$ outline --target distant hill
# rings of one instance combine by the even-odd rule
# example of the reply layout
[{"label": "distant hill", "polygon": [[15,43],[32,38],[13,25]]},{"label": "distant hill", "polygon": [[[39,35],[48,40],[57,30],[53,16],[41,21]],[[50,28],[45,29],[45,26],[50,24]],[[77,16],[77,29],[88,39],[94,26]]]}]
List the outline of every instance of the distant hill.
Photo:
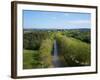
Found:
[{"label": "distant hill", "polygon": [[81,32],[88,32],[89,30],[89,33],[91,29],[87,28],[88,29],[84,28],[80,28],[82,29],[69,29],[72,30],[77,30]]},{"label": "distant hill", "polygon": [[30,28],[28,29],[24,29],[24,31],[59,31],[72,30],[77,30],[81,32],[86,32],[91,30],[89,28],[85,28],[73,29],[38,29]]}]

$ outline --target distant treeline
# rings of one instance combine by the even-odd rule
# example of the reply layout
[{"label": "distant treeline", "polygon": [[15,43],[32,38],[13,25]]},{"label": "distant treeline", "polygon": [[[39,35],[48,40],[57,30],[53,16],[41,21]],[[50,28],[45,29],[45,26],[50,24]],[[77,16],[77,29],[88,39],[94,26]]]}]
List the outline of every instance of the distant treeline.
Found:
[{"label": "distant treeline", "polygon": [[78,30],[78,31],[85,32],[90,31],[90,29],[83,28],[75,29],[35,29],[31,28],[33,29],[29,28],[31,29],[24,29],[24,31],[64,31],[68,30],[66,31]]}]

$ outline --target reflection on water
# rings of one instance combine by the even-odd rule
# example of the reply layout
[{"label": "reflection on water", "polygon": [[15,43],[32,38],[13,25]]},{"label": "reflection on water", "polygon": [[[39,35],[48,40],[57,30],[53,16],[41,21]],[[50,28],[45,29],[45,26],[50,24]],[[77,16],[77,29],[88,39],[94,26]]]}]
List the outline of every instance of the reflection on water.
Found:
[{"label": "reflection on water", "polygon": [[54,45],[53,58],[53,66],[56,67],[63,67],[63,66],[59,58],[58,53],[57,43],[55,39],[54,41]]}]

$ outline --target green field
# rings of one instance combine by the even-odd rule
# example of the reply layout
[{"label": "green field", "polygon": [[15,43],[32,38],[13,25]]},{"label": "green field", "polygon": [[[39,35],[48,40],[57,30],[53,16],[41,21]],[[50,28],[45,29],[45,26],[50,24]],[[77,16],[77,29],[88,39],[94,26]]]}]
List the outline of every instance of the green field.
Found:
[{"label": "green field", "polygon": [[[91,42],[90,31],[89,29],[79,29],[75,30],[24,30],[23,41],[24,39],[23,46],[23,69],[41,68],[50,68],[55,67],[53,62],[54,48],[54,41],[55,39],[57,43],[56,46],[57,44],[57,49],[59,60],[65,64],[62,65],[64,65],[63,67],[85,66],[90,66],[91,64],[91,50],[90,46]],[[59,65],[58,67],[60,67]]]},{"label": "green field", "polygon": [[33,55],[37,53],[37,51],[31,50],[24,50],[23,56],[23,60],[24,64],[23,62],[23,68],[24,68],[28,69],[33,68],[32,62],[34,61],[33,56]]}]

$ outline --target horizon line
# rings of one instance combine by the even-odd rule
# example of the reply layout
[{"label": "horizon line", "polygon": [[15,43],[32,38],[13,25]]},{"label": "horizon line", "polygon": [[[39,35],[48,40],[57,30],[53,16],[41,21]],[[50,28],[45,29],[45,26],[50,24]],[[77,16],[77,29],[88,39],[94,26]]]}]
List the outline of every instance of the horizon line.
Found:
[{"label": "horizon line", "polygon": [[92,29],[90,28],[22,28],[25,29]]}]

